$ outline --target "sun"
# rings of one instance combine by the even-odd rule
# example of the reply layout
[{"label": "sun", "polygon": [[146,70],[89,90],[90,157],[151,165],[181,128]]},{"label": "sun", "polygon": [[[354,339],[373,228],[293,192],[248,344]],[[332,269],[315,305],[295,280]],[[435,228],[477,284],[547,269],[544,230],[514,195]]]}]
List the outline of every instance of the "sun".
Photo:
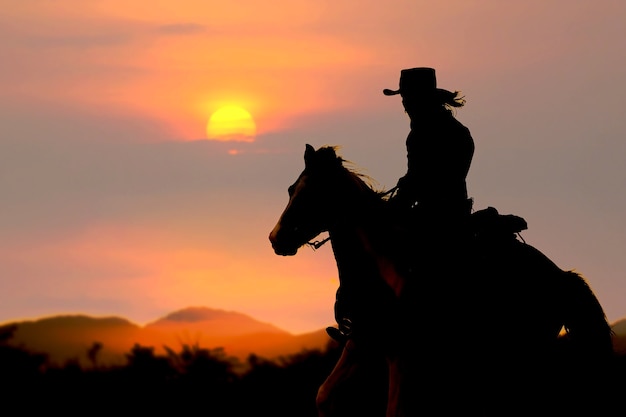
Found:
[{"label": "sun", "polygon": [[240,141],[253,142],[256,134],[256,125],[250,113],[242,107],[235,105],[228,105],[220,108],[211,115],[206,127],[207,138],[211,140],[228,141]]}]

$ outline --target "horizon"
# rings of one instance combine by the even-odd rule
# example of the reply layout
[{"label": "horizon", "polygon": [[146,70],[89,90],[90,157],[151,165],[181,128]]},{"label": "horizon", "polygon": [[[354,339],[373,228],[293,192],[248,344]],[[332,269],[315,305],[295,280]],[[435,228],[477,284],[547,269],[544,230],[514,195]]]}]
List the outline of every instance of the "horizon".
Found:
[{"label": "horizon", "polygon": [[438,87],[464,93],[468,103],[455,114],[471,131],[476,147],[466,184],[476,211],[493,205],[500,213],[519,215],[529,224],[521,236],[562,268],[583,274],[612,324],[626,317],[625,194],[626,119],[622,118],[620,101],[626,91],[626,55],[617,53],[626,34],[626,4],[605,0],[592,3],[533,0],[518,4],[452,1],[441,4],[399,1],[364,6],[358,1],[242,2],[237,8],[214,2],[160,2],[157,8],[143,0],[116,3],[61,0],[51,3],[26,0],[8,5],[0,19],[0,51],[6,60],[0,72],[0,189],[3,199],[0,221],[0,322],[78,312],[91,316],[118,316],[143,324],[189,305],[236,311],[298,335],[334,324],[333,306],[339,279],[330,244],[313,251],[304,246],[293,258],[275,255],[267,238],[287,202],[287,188],[302,170],[305,145],[338,145],[341,155],[389,190],[406,171],[405,139],[410,127],[399,98],[383,96],[383,88],[397,89],[401,69],[422,66],[435,67]]},{"label": "horizon", "polygon": [[[298,333],[294,333],[275,324],[267,321],[260,320],[248,314],[233,310],[217,309],[206,306],[190,306],[173,310],[161,316],[153,318],[144,322],[138,322],[122,315],[110,314],[87,314],[79,312],[68,312],[37,317],[30,317],[13,319],[6,321],[0,321],[0,327],[27,322],[31,323],[49,319],[60,318],[73,318],[82,317],[96,320],[115,319],[121,319],[139,327],[143,328],[158,321],[166,319],[173,314],[191,310],[203,309],[214,311],[227,313],[240,314],[261,324],[265,324],[270,325],[286,332],[294,336],[323,331],[327,326],[320,327],[320,328]],[[182,321],[182,323],[191,323],[195,321]],[[329,327],[335,323],[329,323]]]},{"label": "horizon", "polygon": [[[157,321],[162,320],[175,313],[191,309],[208,309],[216,311],[222,311],[228,313],[233,313],[242,314],[262,324],[268,324],[285,331],[292,335],[297,336],[324,330],[329,326],[336,326],[336,323],[333,322],[319,328],[307,330],[302,332],[293,332],[283,328],[276,324],[268,321],[261,320],[248,314],[233,310],[216,309],[206,306],[188,306],[188,307],[176,309],[161,316],[153,318],[144,322],[138,322],[122,315],[110,314],[87,314],[79,312],[73,312],[54,314],[44,316],[13,319],[6,321],[0,321],[0,327],[25,322],[35,322],[53,318],[76,317],[84,317],[92,319],[122,319],[127,321],[142,328]],[[607,321],[611,327],[626,322],[626,316],[613,321]]]}]

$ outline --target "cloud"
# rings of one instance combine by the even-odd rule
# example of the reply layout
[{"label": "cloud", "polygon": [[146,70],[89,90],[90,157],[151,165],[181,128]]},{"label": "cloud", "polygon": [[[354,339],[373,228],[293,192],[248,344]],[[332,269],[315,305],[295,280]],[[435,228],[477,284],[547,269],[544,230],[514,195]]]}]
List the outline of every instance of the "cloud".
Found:
[{"label": "cloud", "polygon": [[121,32],[113,33],[99,33],[87,34],[81,33],[66,35],[48,36],[28,36],[23,39],[24,44],[29,47],[42,48],[70,48],[85,49],[107,47],[114,47],[126,44],[131,42],[133,38],[132,34]]},{"label": "cloud", "polygon": [[157,32],[161,34],[170,35],[191,35],[196,34],[203,33],[207,31],[207,27],[204,25],[193,23],[177,23],[171,24],[162,25],[157,28]]}]

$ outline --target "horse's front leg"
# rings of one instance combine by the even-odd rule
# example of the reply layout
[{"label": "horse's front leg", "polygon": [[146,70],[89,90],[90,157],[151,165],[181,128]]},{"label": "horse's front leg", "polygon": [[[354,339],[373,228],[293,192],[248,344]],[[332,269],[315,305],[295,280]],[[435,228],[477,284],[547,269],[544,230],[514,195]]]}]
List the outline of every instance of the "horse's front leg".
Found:
[{"label": "horse's front leg", "polygon": [[382,353],[370,347],[365,343],[357,343],[350,338],[346,344],[339,359],[332,371],[318,390],[316,402],[319,417],[343,417],[347,416],[370,417],[381,417],[384,413],[387,400],[386,382],[387,374],[387,364]]},{"label": "horse's front leg", "polygon": [[359,361],[355,360],[357,356],[355,351],[356,347],[353,340],[347,340],[340,357],[335,366],[329,375],[319,388],[316,399],[316,404],[319,417],[333,417],[339,414],[334,411],[342,407],[339,405],[342,399],[342,392],[351,379],[359,365]]},{"label": "horse's front leg", "polygon": [[388,396],[386,412],[386,417],[398,417],[402,415],[400,408],[401,380],[400,367],[396,358],[388,358],[387,362],[388,364]]}]

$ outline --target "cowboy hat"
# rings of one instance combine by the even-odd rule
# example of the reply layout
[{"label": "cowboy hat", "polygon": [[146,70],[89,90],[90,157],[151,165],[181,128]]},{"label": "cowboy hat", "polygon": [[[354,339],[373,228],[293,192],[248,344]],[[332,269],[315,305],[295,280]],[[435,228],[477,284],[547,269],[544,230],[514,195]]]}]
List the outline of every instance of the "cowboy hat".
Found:
[{"label": "cowboy hat", "polygon": [[408,97],[422,101],[435,103],[453,107],[461,107],[465,104],[465,100],[458,91],[453,92],[443,89],[437,87],[435,71],[433,68],[425,67],[416,67],[418,68],[402,69],[398,90],[384,89],[383,93],[388,96],[400,94],[404,98]]},{"label": "cowboy hat", "polygon": [[402,95],[413,94],[418,95],[427,94],[431,94],[437,91],[435,70],[433,68],[423,67],[416,68],[406,69],[401,70],[399,85],[399,89],[395,90],[388,89],[384,89],[383,93],[388,96],[400,94]]}]

